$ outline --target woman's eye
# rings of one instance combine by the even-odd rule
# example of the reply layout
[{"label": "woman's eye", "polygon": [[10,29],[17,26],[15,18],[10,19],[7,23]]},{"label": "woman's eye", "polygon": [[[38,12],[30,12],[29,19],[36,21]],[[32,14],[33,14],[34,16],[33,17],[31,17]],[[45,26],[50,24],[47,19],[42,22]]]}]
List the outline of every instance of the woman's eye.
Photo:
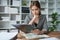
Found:
[{"label": "woman's eye", "polygon": [[34,9],[37,10],[39,9]]},{"label": "woman's eye", "polygon": [[33,8],[32,11],[34,11]]}]

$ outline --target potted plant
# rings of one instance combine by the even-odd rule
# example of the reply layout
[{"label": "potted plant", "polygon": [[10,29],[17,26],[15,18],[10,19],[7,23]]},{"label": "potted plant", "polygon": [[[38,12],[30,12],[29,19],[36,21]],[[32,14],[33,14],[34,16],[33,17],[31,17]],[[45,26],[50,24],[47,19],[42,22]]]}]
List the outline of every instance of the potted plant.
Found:
[{"label": "potted plant", "polygon": [[22,0],[22,6],[27,6],[27,0]]},{"label": "potted plant", "polygon": [[58,13],[56,12],[54,13],[52,13],[51,16],[52,19],[51,22],[52,25],[49,27],[48,28],[49,31],[56,31],[57,27],[55,27],[59,24],[57,23],[60,23],[58,20]]}]

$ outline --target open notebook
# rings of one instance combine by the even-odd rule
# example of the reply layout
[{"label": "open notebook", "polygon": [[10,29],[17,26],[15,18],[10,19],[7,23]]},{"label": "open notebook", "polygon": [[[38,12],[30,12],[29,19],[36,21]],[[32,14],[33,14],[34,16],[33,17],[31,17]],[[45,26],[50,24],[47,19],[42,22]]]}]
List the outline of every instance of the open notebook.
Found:
[{"label": "open notebook", "polygon": [[44,35],[39,35],[32,33],[28,33],[27,35],[26,33],[26,38],[29,39],[40,38],[40,39],[47,38],[50,36],[43,34]]},{"label": "open notebook", "polygon": [[38,38],[43,39],[44,38],[48,38],[50,36],[43,34],[44,35],[39,35],[32,33],[26,33],[28,34],[23,33],[23,36],[27,39],[31,39]]}]

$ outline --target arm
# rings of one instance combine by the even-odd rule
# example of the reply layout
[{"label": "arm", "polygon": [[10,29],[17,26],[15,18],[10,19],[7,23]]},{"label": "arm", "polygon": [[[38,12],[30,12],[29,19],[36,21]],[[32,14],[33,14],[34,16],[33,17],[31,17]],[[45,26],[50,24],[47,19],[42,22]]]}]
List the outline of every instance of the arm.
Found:
[{"label": "arm", "polygon": [[36,19],[38,19],[39,15],[34,15],[30,22],[28,23],[31,24],[35,23]]},{"label": "arm", "polygon": [[31,20],[30,16],[31,15],[27,16],[26,17],[24,23],[30,24],[34,24],[33,23],[35,19],[35,18],[34,16]]},{"label": "arm", "polygon": [[31,24],[33,24],[36,17],[35,15],[30,21],[29,24],[33,25]]},{"label": "arm", "polygon": [[43,28],[41,32],[43,33],[47,33],[48,31],[48,27],[46,18],[45,16]]},{"label": "arm", "polygon": [[[39,23],[38,27],[31,32],[36,33],[36,34],[44,34],[44,33],[47,33],[47,30],[48,30],[47,21],[45,16],[43,17],[42,21],[40,21],[40,23]],[[42,30],[41,30],[41,27],[42,27]],[[40,25],[43,25],[43,26]],[[40,27],[41,26],[41,27]]]},{"label": "arm", "polygon": [[31,24],[31,26],[34,22],[37,17],[38,19],[38,16],[34,15],[34,16],[31,20],[30,16],[26,16],[24,23]]},{"label": "arm", "polygon": [[29,23],[29,24],[33,24],[34,20],[34,17]]}]

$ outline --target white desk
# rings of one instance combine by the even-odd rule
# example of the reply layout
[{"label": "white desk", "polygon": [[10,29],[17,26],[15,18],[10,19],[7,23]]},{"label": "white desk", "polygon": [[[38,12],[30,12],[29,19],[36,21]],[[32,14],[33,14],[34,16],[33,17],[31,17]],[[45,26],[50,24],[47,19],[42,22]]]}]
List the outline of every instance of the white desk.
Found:
[{"label": "white desk", "polygon": [[0,32],[0,40],[9,40],[15,36],[17,36],[15,35],[19,32]]}]

